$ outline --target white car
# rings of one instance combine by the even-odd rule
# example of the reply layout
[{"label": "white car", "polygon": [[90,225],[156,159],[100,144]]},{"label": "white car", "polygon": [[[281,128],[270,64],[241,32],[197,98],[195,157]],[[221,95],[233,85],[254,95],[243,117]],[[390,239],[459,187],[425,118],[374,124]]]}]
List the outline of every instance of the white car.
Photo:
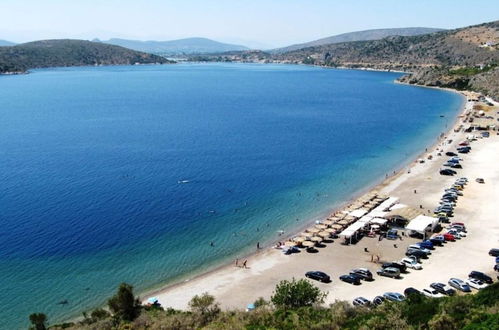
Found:
[{"label": "white car", "polygon": [[423,289],[422,292],[425,296],[432,298],[440,298],[445,296],[437,291],[431,288],[427,288],[429,289]]},{"label": "white car", "polygon": [[413,249],[421,251],[427,254],[428,255],[432,254],[431,253],[431,251],[416,244],[413,244],[409,246],[408,249]]},{"label": "white car", "polygon": [[467,234],[461,231],[459,231],[453,228],[452,227],[449,231],[448,229],[448,233],[453,235],[454,236],[459,239],[462,238],[466,237],[467,235]]},{"label": "white car", "polygon": [[489,285],[479,280],[472,278],[470,278],[465,281],[470,287],[475,289],[480,290],[488,286]]},{"label": "white car", "polygon": [[420,270],[422,269],[422,265],[415,260],[416,259],[405,257],[407,258],[403,258],[400,262],[404,264],[409,268],[415,269],[416,270]]}]

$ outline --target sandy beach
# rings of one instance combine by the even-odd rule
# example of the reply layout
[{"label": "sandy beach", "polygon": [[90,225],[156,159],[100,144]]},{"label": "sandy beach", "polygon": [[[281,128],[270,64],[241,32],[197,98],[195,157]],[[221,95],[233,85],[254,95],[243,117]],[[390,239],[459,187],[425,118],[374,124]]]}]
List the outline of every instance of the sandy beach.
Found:
[{"label": "sandy beach", "polygon": [[[324,271],[332,277],[332,283],[325,284],[314,281],[315,285],[328,293],[327,304],[340,299],[350,301],[356,297],[361,296],[371,299],[388,291],[402,292],[408,287],[422,289],[437,281],[446,283],[451,276],[466,279],[471,269],[493,274],[493,261],[487,252],[492,248],[499,247],[499,220],[495,204],[499,198],[499,172],[496,167],[499,162],[499,136],[492,130],[489,138],[480,138],[471,143],[472,151],[468,154],[460,154],[463,166],[455,177],[441,176],[439,170],[446,159],[445,151],[454,151],[457,145],[464,140],[469,133],[453,130],[464,123],[461,115],[444,138],[424,155],[425,163],[415,162],[373,189],[382,194],[400,198],[400,202],[419,210],[428,216],[437,205],[444,189],[448,187],[459,177],[467,177],[469,182],[458,201],[452,221],[465,222],[469,236],[435,249],[429,259],[423,260],[423,270],[410,270],[399,279],[392,279],[375,275],[375,280],[356,286],[340,281],[338,277],[353,268],[364,267],[370,269],[374,275],[380,264],[371,261],[371,252],[380,256],[380,262],[399,260],[403,258],[407,246],[421,240],[405,236],[400,241],[364,237],[355,245],[341,245],[342,239],[335,239],[333,243],[327,243],[315,253],[308,253],[304,250],[296,254],[284,255],[281,250],[271,248],[261,250],[247,259],[248,269],[229,265],[182,283],[167,287],[144,297],[144,301],[154,295],[165,308],[187,309],[189,300],[195,295],[207,292],[214,296],[223,308],[243,309],[260,297],[269,299],[277,283],[283,279],[304,278],[305,272],[312,270]],[[470,112],[473,102],[467,102],[462,113]],[[498,106],[486,113],[497,118]],[[475,181],[477,177],[484,178],[485,184],[480,184]],[[443,149],[442,157],[436,154]],[[428,160],[430,154],[433,158]]]}]

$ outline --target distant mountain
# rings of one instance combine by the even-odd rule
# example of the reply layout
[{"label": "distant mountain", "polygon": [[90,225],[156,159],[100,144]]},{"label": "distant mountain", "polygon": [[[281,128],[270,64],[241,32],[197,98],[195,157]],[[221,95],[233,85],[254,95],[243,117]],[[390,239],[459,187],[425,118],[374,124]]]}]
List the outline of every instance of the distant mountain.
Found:
[{"label": "distant mountain", "polygon": [[324,38],[309,42],[276,49],[268,51],[271,53],[283,53],[304,48],[323,45],[357,41],[379,40],[391,36],[412,36],[432,33],[442,31],[444,29],[419,27],[409,27],[407,28],[399,28],[377,29],[368,30],[346,33]]},{"label": "distant mountain", "polygon": [[249,48],[239,45],[228,44],[219,42],[205,38],[191,38],[167,41],[144,41],[121,39],[114,38],[106,41],[100,41],[103,43],[121,46],[139,51],[164,55],[198,54],[209,53],[217,53],[231,51],[237,51],[248,50]]},{"label": "distant mountain", "polygon": [[25,72],[31,68],[57,67],[76,66],[103,65],[120,65],[158,63],[171,63],[168,60],[162,57],[132,50],[117,46],[81,40],[74,40],[67,39],[63,40],[49,40],[30,42],[14,46],[0,47],[0,73],[15,72]]},{"label": "distant mountain", "polygon": [[15,45],[15,43],[8,41],[4,40],[0,40],[0,46],[11,46]]}]

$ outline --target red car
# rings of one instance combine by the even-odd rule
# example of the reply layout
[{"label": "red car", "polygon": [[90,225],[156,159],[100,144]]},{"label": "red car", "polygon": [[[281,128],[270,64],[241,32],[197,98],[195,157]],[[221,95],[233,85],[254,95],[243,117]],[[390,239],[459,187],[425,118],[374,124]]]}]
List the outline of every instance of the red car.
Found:
[{"label": "red car", "polygon": [[446,241],[450,241],[454,242],[455,240],[455,236],[449,233],[444,233],[443,236],[445,240]]}]

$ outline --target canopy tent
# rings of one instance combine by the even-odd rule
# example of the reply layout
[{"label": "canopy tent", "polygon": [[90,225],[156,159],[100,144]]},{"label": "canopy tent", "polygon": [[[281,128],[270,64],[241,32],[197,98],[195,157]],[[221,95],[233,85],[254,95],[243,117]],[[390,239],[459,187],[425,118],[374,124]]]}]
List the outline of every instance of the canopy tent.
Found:
[{"label": "canopy tent", "polygon": [[368,213],[369,216],[383,218],[387,214],[390,212],[387,212],[375,209],[375,210],[372,211]]},{"label": "canopy tent", "polygon": [[367,223],[359,222],[355,222],[340,233],[339,236],[342,237],[349,238],[356,233],[359,229],[363,228],[366,224]]},{"label": "canopy tent", "polygon": [[370,223],[382,225],[386,224],[387,220],[388,221],[387,219],[375,217],[376,218],[373,218],[370,222]]},{"label": "canopy tent", "polygon": [[420,215],[415,218],[406,226],[406,230],[408,230],[420,233],[424,235],[426,234],[426,231],[433,230],[438,224],[438,218],[435,218],[422,215]]},{"label": "canopy tent", "polygon": [[408,205],[400,203],[398,203],[394,205],[390,208],[391,211],[400,209],[408,207]]},{"label": "canopy tent", "polygon": [[366,224],[370,223],[370,221],[371,221],[373,217],[368,215],[366,215],[364,216],[357,221],[358,222]]},{"label": "canopy tent", "polygon": [[384,211],[388,209],[392,206],[399,202],[399,198],[395,197],[390,197],[384,201],[378,206],[375,209],[375,210]]},{"label": "canopy tent", "polygon": [[349,211],[349,216],[350,216],[354,217],[359,218],[363,216],[368,213],[368,210],[359,208],[359,209],[354,210],[350,212]]}]

